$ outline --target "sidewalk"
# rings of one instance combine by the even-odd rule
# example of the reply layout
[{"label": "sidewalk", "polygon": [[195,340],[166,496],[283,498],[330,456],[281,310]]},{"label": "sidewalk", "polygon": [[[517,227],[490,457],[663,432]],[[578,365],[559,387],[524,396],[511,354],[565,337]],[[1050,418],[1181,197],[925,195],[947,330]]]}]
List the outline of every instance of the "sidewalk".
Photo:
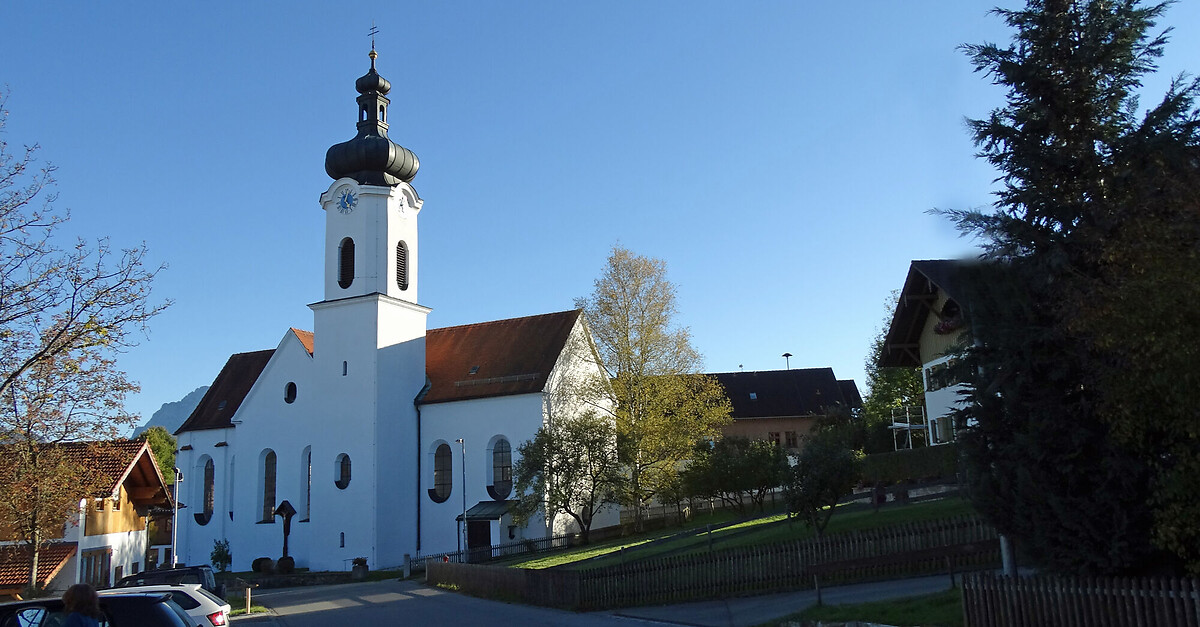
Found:
[{"label": "sidewalk", "polygon": [[[801,611],[816,604],[816,593],[813,589],[793,592],[672,605],[627,608],[608,612],[615,616],[680,625],[704,627],[751,627]],[[932,594],[948,590],[950,582],[947,575],[934,576],[822,588],[822,601],[828,605],[848,604]]]}]

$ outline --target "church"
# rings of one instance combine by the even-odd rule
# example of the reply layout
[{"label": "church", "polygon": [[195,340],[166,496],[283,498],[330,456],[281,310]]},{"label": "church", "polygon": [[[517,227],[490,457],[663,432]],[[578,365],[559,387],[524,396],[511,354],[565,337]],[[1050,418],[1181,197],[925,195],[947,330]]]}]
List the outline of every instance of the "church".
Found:
[{"label": "church", "polygon": [[[186,477],[179,490],[178,561],[189,564],[207,564],[216,541],[229,541],[234,570],[249,570],[254,558],[283,556],[284,542],[297,567],[331,571],[348,570],[353,559],[365,556],[371,568],[401,567],[406,555],[432,554],[548,536],[572,530],[564,517],[516,525],[506,509],[514,495],[512,469],[518,446],[550,420],[582,410],[582,400],[572,400],[572,382],[604,375],[581,312],[571,311],[427,330],[428,308],[418,302],[418,217],[424,204],[412,184],[420,164],[415,154],[388,138],[389,82],[376,72],[374,48],[369,72],[356,80],[358,116],[356,137],[329,148],[324,165],[333,182],[319,198],[325,217],[323,300],[312,304],[313,330],[288,329],[274,349],[232,355],[195,410],[176,432],[179,450],[176,463]],[[619,512],[612,506],[595,518],[595,529],[618,523]]]}]

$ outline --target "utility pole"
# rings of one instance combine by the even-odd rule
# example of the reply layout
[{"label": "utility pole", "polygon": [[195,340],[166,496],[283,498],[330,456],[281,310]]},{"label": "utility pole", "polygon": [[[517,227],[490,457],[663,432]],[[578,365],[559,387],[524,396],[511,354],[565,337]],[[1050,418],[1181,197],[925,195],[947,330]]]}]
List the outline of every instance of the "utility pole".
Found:
[{"label": "utility pole", "polygon": [[466,486],[465,463],[465,444],[464,437],[454,440],[460,444],[460,448],[462,475],[462,514],[460,532],[458,535],[459,549],[459,556],[460,562],[464,561],[462,553],[463,548],[466,543],[464,539],[466,532]]}]

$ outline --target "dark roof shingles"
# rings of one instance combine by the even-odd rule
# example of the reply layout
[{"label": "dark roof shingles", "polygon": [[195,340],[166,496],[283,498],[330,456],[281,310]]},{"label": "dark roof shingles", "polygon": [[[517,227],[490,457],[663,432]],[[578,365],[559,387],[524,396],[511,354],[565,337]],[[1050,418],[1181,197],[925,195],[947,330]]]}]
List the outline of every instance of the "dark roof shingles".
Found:
[{"label": "dark roof shingles", "polygon": [[732,419],[746,419],[823,414],[827,407],[839,404],[855,407],[854,399],[845,398],[842,385],[835,377],[832,368],[812,368],[785,370],[715,373],[710,375],[723,385],[732,405]]},{"label": "dark roof shingles", "polygon": [[231,426],[231,419],[274,353],[274,349],[257,351],[232,355],[200,402],[186,421],[175,431],[176,435],[188,431],[226,428]]}]

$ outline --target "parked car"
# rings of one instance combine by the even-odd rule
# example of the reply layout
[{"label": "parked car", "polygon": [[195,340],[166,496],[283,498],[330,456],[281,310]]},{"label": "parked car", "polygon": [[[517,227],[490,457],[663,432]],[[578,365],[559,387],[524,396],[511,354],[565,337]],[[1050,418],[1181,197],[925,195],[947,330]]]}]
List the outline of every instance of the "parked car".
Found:
[{"label": "parked car", "polygon": [[225,598],[225,585],[217,583],[212,567],[205,565],[143,571],[139,573],[123,577],[114,584],[114,588],[124,588],[134,586],[159,585],[166,585],[186,583],[200,584],[203,588],[221,598]]},{"label": "parked car", "polygon": [[124,594],[131,592],[148,593],[165,593],[171,595],[171,599],[191,618],[191,622],[199,627],[223,627],[227,625],[231,606],[222,599],[204,589],[198,583],[181,583],[183,584],[135,586],[104,590],[99,593],[102,600],[108,596]]},{"label": "parked car", "polygon": [[[168,594],[127,593],[121,592],[100,597],[100,608],[104,615],[100,622],[101,627],[194,627],[192,618],[175,603]],[[62,598],[52,597],[0,604],[0,627],[57,627],[66,621]]]}]

